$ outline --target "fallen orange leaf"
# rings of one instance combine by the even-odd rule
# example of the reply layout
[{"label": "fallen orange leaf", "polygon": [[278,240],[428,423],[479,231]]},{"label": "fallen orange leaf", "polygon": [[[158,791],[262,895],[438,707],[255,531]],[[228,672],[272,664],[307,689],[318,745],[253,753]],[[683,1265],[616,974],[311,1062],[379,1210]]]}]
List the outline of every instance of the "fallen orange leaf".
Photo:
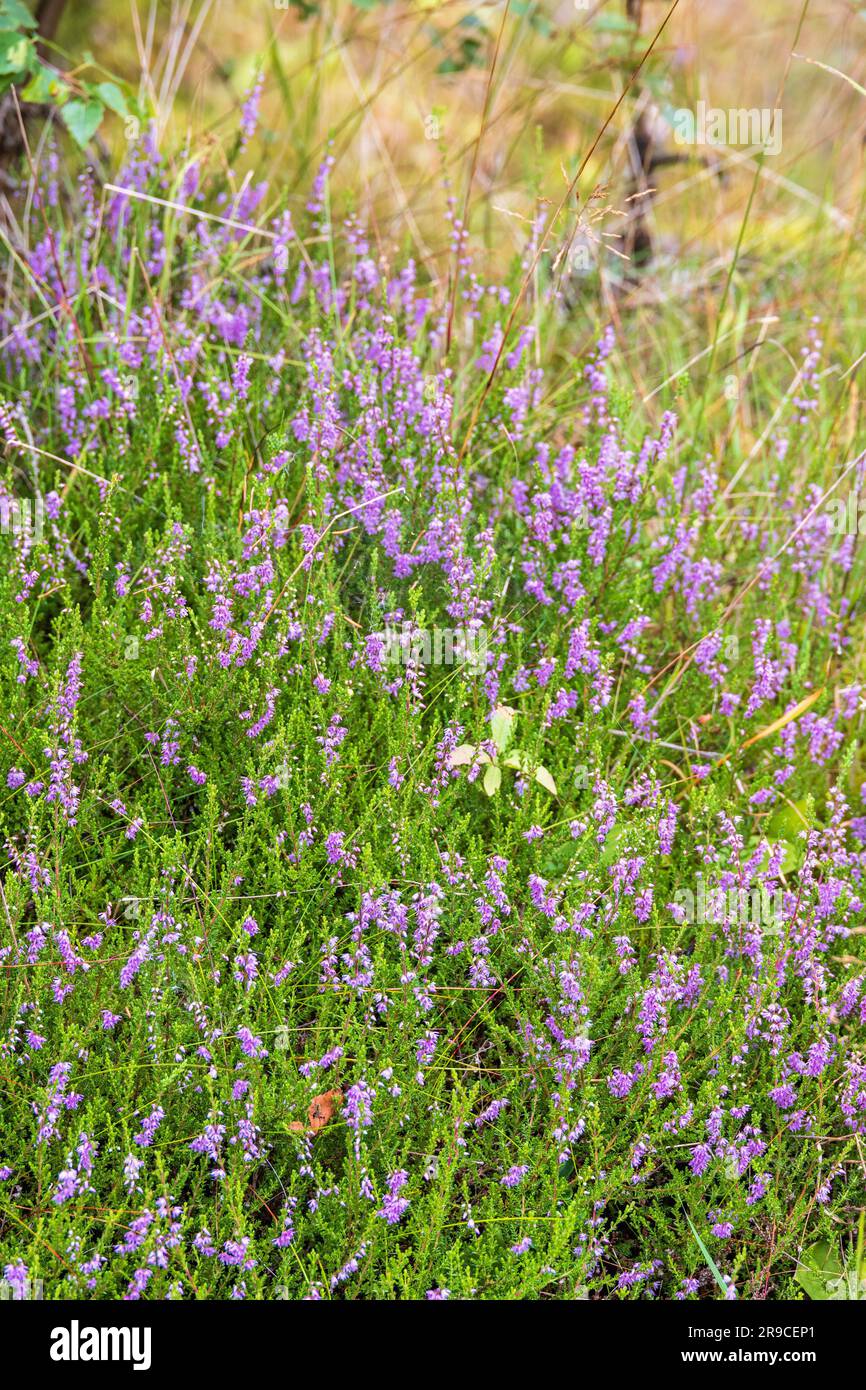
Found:
[{"label": "fallen orange leaf", "polygon": [[310,1127],[314,1133],[323,1128],[332,1118],[343,1102],[343,1094],[337,1090],[331,1090],[314,1098],[309,1107],[309,1115]]}]

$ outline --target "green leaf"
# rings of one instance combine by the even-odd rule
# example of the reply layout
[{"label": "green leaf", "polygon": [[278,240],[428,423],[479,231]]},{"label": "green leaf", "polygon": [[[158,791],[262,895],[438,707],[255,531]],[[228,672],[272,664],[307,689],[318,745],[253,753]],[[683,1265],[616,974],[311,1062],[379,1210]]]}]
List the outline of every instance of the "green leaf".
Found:
[{"label": "green leaf", "polygon": [[95,93],[104,105],[123,118],[127,118],[129,114],[129,108],[125,96],[119,87],[114,82],[102,82],[95,89]]},{"label": "green leaf", "polygon": [[855,1301],[866,1300],[866,1280],[858,1281],[855,1269],[850,1269],[844,1274],[827,1282],[825,1298],[832,1301],[847,1300]]},{"label": "green leaf", "polygon": [[828,1301],[834,1296],[830,1286],[843,1275],[843,1268],[838,1252],[829,1241],[820,1241],[805,1251],[795,1277],[797,1282],[803,1287],[809,1298],[815,1301]]},{"label": "green leaf", "polygon": [[600,858],[603,865],[608,866],[621,857],[631,848],[629,830],[626,825],[618,825],[613,828],[606,838],[600,853]]},{"label": "green leaf", "polygon": [[483,783],[484,789],[488,796],[494,796],[500,787],[502,774],[500,768],[495,764],[491,764],[486,768],[483,779]]},{"label": "green leaf", "polygon": [[476,746],[468,744],[464,744],[453,749],[449,757],[449,767],[457,767],[470,764],[475,759],[476,753]]},{"label": "green leaf", "polygon": [[17,32],[6,32],[0,32],[0,74],[7,75],[22,75],[28,71],[35,60],[35,50],[31,40]]},{"label": "green leaf", "polygon": [[795,872],[801,868],[805,858],[805,846],[801,843],[792,843],[789,839],[766,839],[765,844],[767,848],[761,867],[765,870],[769,862],[771,853],[779,844],[782,848],[781,874],[787,875]]},{"label": "green leaf", "polygon": [[785,839],[796,843],[801,832],[810,829],[810,821],[808,815],[808,805],[804,799],[789,803],[784,803],[772,813],[767,822],[767,834],[774,839]]},{"label": "green leaf", "polygon": [[39,65],[21,94],[23,100],[37,104],[46,104],[58,100],[66,88],[55,71],[43,65]]},{"label": "green leaf", "polygon": [[780,842],[784,847],[781,873],[788,874],[796,872],[803,866],[806,856],[806,844],[802,833],[814,827],[815,819],[812,798],[782,803],[769,817],[765,827],[767,843],[771,849]]},{"label": "green leaf", "polygon": [[36,18],[20,0],[0,0],[0,28],[32,29],[36,27]]},{"label": "green leaf", "polygon": [[531,766],[527,755],[520,750],[516,750],[501,759],[504,765],[527,774],[531,774]]},{"label": "green leaf", "polygon": [[829,1296],[825,1282],[820,1276],[810,1269],[800,1268],[797,1272],[795,1277],[797,1282],[801,1285],[810,1299],[814,1301],[826,1301]]},{"label": "green leaf", "polygon": [[491,720],[492,738],[500,754],[504,753],[510,742],[513,734],[516,710],[504,705],[498,705],[494,711]]},{"label": "green leaf", "polygon": [[516,749],[511,753],[503,757],[502,761],[504,765],[519,771],[524,775],[532,777],[552,795],[557,795],[555,782],[549,771],[542,766],[535,766],[529,755],[522,750]]},{"label": "green leaf", "polygon": [[548,770],[540,765],[534,772],[534,779],[546,790],[552,795],[556,797],[556,785],[552,776]]},{"label": "green leaf", "polygon": [[104,113],[104,108],[101,102],[96,100],[84,101],[74,99],[63,106],[61,113],[63,121],[79,148],[85,149],[101,123]]}]

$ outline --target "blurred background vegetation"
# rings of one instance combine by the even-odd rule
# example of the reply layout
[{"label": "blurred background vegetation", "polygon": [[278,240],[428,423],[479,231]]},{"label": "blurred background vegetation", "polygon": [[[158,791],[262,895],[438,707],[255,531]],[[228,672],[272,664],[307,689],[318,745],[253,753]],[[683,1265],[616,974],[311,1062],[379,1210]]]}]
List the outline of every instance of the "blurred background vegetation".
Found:
[{"label": "blurred background vegetation", "polygon": [[[73,77],[118,81],[153,125],[161,149],[204,151],[234,182],[265,179],[302,209],[316,166],[331,149],[333,210],[358,212],[384,253],[411,254],[434,285],[445,285],[453,262],[446,211],[449,195],[467,218],[483,276],[491,281],[526,251],[534,218],[566,201],[542,272],[551,273],[564,246],[589,249],[589,260],[566,294],[568,330],[557,350],[566,356],[580,351],[603,318],[629,324],[620,341],[632,386],[646,402],[666,376],[690,365],[716,341],[728,345],[710,360],[717,374],[708,408],[726,420],[734,403],[738,427],[750,433],[748,392],[725,393],[726,373],[769,344],[786,381],[807,319],[817,316],[845,336],[852,362],[862,339],[864,140],[866,120],[866,7],[843,0],[512,0],[480,5],[428,0],[39,0],[40,21],[52,20],[47,59]],[[740,145],[684,154],[670,139],[675,110],[701,102],[716,108],[782,109],[782,148],[771,154]],[[134,126],[109,113],[92,148],[106,176]],[[238,154],[238,111],[255,82],[261,81],[261,118],[255,139]],[[635,167],[642,120],[657,132],[658,166]],[[625,232],[639,214],[652,243],[642,266]],[[855,376],[848,405],[860,409]]]},{"label": "blurred background vegetation", "polygon": [[[461,190],[486,105],[485,130],[474,169],[474,229],[494,246],[524,243],[518,219],[531,217],[536,194],[557,201],[670,9],[668,0],[510,0],[510,4],[467,5],[446,0],[122,0],[71,0],[62,7],[56,37],[58,60],[72,66],[90,52],[106,70],[136,86],[156,116],[160,140],[218,140],[234,124],[238,105],[260,71],[264,73],[262,137],[248,155],[249,166],[300,189],[330,136],[334,137],[335,186],[346,185],[386,236],[409,235],[425,255],[443,254],[443,174]],[[861,194],[866,101],[850,83],[807,59],[835,67],[861,85],[866,83],[866,6],[831,0],[680,0],[585,172],[583,195],[604,184],[616,206],[616,182],[625,172],[636,103],[649,91],[662,112],[702,100],[717,108],[774,108],[782,85],[783,151],[765,162],[752,234],[793,246],[821,208],[856,218]],[[700,168],[676,167],[661,180],[653,214],[684,250],[699,241],[705,255],[724,254],[748,199],[755,160],[732,150],[724,185]],[[124,130],[115,122],[111,136],[122,143]]]}]

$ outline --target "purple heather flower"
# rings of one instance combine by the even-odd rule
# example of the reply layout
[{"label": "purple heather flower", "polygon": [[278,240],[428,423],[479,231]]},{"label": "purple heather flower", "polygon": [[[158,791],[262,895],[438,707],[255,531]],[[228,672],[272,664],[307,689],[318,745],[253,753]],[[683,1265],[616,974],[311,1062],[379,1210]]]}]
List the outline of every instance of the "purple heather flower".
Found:
[{"label": "purple heather flower", "polygon": [[141,1130],[134,1138],[134,1142],[140,1146],[147,1147],[152,1143],[156,1131],[164,1118],[164,1110],[159,1106],[155,1106],[142,1123]]},{"label": "purple heather flower", "polygon": [[387,1178],[387,1191],[382,1206],[376,1214],[386,1220],[389,1225],[398,1224],[410,1204],[409,1199],[399,1197],[399,1193],[408,1181],[408,1174],[403,1170],[398,1170]]}]

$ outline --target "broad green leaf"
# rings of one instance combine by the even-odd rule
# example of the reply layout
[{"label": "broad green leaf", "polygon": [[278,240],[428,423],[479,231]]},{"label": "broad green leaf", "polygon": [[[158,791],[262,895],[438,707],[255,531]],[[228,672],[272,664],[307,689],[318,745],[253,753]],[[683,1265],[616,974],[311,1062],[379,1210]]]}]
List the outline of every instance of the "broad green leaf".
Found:
[{"label": "broad green leaf", "polygon": [[540,765],[534,772],[535,781],[552,795],[557,795],[555,782],[552,776],[548,770]]},{"label": "broad green leaf", "polygon": [[63,105],[61,113],[63,121],[73,138],[81,149],[85,149],[101,123],[105,109],[101,102],[92,100],[87,102],[75,99]]},{"label": "broad green leaf", "polygon": [[524,775],[533,777],[537,782],[553,795],[557,795],[555,782],[549,771],[542,766],[534,766],[530,756],[522,750],[516,749],[511,753],[500,759],[504,765],[519,771]]},{"label": "broad green leaf", "polygon": [[483,781],[484,789],[488,796],[492,796],[500,789],[502,773],[499,767],[495,764],[491,763],[485,770]]},{"label": "broad green leaf", "polygon": [[36,28],[36,18],[20,0],[0,0],[0,29],[22,28],[31,29]]},{"label": "broad green leaf", "polygon": [[766,828],[768,836],[774,839],[785,839],[796,843],[801,832],[810,828],[807,805],[805,799],[790,803],[783,803],[769,817]]},{"label": "broad green leaf", "polygon": [[0,74],[7,75],[17,75],[27,72],[35,59],[35,51],[32,41],[18,32],[0,32]]},{"label": "broad green leaf", "polygon": [[825,1297],[831,1301],[846,1300],[858,1301],[866,1299],[866,1279],[858,1281],[855,1269],[847,1270],[843,1275],[828,1281],[826,1287],[827,1291]]},{"label": "broad green leaf", "polygon": [[512,738],[516,713],[514,709],[504,705],[498,705],[494,710],[491,720],[492,737],[500,754],[504,753]]},{"label": "broad green leaf", "polygon": [[475,759],[476,753],[476,746],[468,744],[457,746],[449,756],[449,767],[457,767],[469,764]]},{"label": "broad green leaf", "polygon": [[[780,870],[782,874],[787,875],[795,872],[801,867],[805,857],[805,847],[801,844],[797,844],[785,839],[774,840],[768,839],[766,843],[770,852],[774,849],[777,844],[783,846],[783,852]],[[768,853],[764,861],[765,868],[770,857]]]},{"label": "broad green leaf", "polygon": [[807,1268],[799,1268],[795,1277],[797,1282],[801,1285],[810,1299],[814,1301],[826,1301],[829,1297],[826,1282],[812,1270]]},{"label": "broad green leaf", "polygon": [[601,850],[601,862],[606,866],[610,865],[628,851],[630,847],[630,838],[628,829],[625,825],[614,826],[607,837]]},{"label": "broad green leaf", "polygon": [[843,1276],[843,1267],[838,1252],[829,1241],[819,1241],[804,1253],[795,1277],[811,1299],[817,1301],[825,1301],[830,1299],[832,1295],[828,1286]]},{"label": "broad green leaf", "polygon": [[531,772],[531,766],[527,755],[520,750],[516,750],[501,759],[504,765],[528,774]]},{"label": "broad green leaf", "polygon": [[21,94],[24,101],[40,104],[45,104],[57,100],[64,88],[58,74],[50,68],[39,65]]},{"label": "broad green leaf", "polygon": [[102,82],[95,89],[95,93],[104,105],[120,116],[125,119],[129,114],[129,109],[125,96],[119,87],[114,82]]}]

